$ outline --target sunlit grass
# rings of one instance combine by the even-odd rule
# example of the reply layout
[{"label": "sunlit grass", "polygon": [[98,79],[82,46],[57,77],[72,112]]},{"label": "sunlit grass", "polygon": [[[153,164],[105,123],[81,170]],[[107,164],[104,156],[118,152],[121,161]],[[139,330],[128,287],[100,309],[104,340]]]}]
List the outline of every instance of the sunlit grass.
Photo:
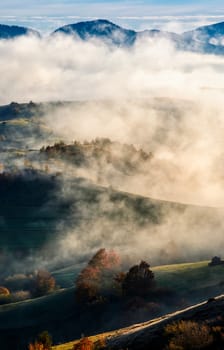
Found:
[{"label": "sunlit grass", "polygon": [[[53,350],[72,350],[75,344],[79,342],[80,339],[76,339],[78,340],[74,340],[74,341],[59,345],[53,347]],[[88,337],[93,343],[100,339],[105,339],[110,336],[117,334],[117,331],[110,331],[112,332],[108,332],[92,336]]]},{"label": "sunlit grass", "polygon": [[159,266],[151,269],[154,271],[158,284],[171,288],[181,292],[195,290],[199,288],[209,287],[213,285],[218,284],[224,280],[224,266],[220,265],[220,266],[209,267],[208,265],[209,261],[202,261],[204,262],[190,263]]}]

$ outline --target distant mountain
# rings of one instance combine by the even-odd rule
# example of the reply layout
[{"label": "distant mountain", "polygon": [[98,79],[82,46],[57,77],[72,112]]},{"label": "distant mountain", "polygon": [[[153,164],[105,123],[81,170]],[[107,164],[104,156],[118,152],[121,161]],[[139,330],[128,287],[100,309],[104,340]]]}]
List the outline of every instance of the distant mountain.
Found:
[{"label": "distant mountain", "polygon": [[[156,29],[146,30],[138,32],[133,30],[122,28],[122,27],[104,19],[98,19],[100,20],[87,21],[66,25],[55,30],[51,35],[60,34],[64,34],[73,36],[81,40],[86,41],[93,39],[99,40],[110,46],[127,47],[133,46],[137,41],[145,39],[160,40],[162,39],[169,40],[178,50],[196,52],[210,54],[224,55],[224,22],[214,24],[200,27],[194,30],[179,34],[163,31]],[[29,28],[17,26],[0,25],[0,39],[9,39],[30,34],[40,37],[39,32]]]},{"label": "distant mountain", "polygon": [[198,28],[192,31],[186,32],[182,35],[185,40],[192,41],[190,40],[195,40],[195,41],[218,46],[224,46],[224,22],[220,22],[222,23],[211,24],[213,25],[203,26]]},{"label": "distant mountain", "polygon": [[80,39],[86,41],[90,39],[95,39],[102,40],[106,43],[111,44],[118,46],[132,46],[137,40],[150,38],[155,39],[163,38],[171,40],[175,42],[182,41],[182,38],[178,34],[167,32],[160,31],[155,29],[138,32],[131,30],[125,29],[107,20],[98,19],[98,20],[90,21],[67,25],[56,30],[53,34],[57,33],[61,33],[75,36]]},{"label": "distant mountain", "polygon": [[125,29],[107,20],[100,19],[98,20],[82,22],[67,25],[56,30],[53,34],[57,34],[60,33],[74,36],[84,41],[92,39],[97,39],[102,41],[107,44],[122,47],[129,47],[135,44],[137,40],[148,39],[156,40],[163,39],[168,40],[179,50],[224,55],[224,47],[221,42],[224,31],[224,22],[209,26],[201,27],[193,31],[182,33],[184,34],[178,34],[155,29],[138,32],[131,30]]},{"label": "distant mountain", "polygon": [[137,32],[125,29],[107,20],[100,19],[100,20],[82,22],[74,24],[67,25],[56,30],[54,33],[60,33],[72,35],[76,36],[83,40],[94,39],[99,39],[109,44],[112,44],[118,46],[129,46],[133,45],[136,39]]},{"label": "distant mountain", "polygon": [[18,26],[14,26],[4,25],[0,24],[0,39],[11,39],[17,37],[31,34],[39,37],[40,35],[38,32],[32,29]]}]

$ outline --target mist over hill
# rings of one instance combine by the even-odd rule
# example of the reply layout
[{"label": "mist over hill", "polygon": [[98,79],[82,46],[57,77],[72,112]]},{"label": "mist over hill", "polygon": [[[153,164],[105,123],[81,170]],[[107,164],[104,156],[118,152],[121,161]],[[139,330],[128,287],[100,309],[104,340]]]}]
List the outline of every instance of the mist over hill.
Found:
[{"label": "mist over hill", "polygon": [[99,40],[109,45],[113,45],[121,47],[130,47],[140,40],[144,39],[159,40],[163,39],[169,41],[179,50],[190,51],[195,52],[217,54],[224,54],[223,46],[220,40],[224,32],[223,27],[223,23],[202,27],[182,34],[178,34],[151,29],[138,32],[131,30],[125,29],[107,20],[99,20],[82,22],[74,24],[67,25],[57,29],[53,34],[66,34],[85,41],[92,40]]},{"label": "mist over hill", "polygon": [[[1,257],[2,261],[7,261],[7,270],[3,267],[1,274],[27,272],[27,261],[31,261],[33,268],[44,267],[63,266],[72,262],[80,263],[103,246],[114,248],[132,261],[149,257],[154,263],[180,262],[201,259],[207,259],[216,254],[222,255],[223,209],[202,205],[198,206],[183,204],[186,198],[198,198],[196,191],[188,194],[181,182],[179,186],[179,201],[174,199],[178,196],[178,181],[183,180],[181,168],[182,164],[175,165],[157,156],[157,148],[162,137],[164,147],[167,135],[163,128],[152,134],[148,148],[143,149],[128,143],[129,137],[124,143],[106,138],[89,139],[84,133],[80,140],[66,143],[76,129],[81,136],[83,113],[100,109],[109,115],[116,114],[116,109],[111,109],[112,101],[96,102],[79,102],[40,104],[31,103],[22,105],[14,103],[0,108],[0,134],[1,138],[0,147],[2,153],[0,187],[2,202],[0,206],[1,214],[1,243],[3,248]],[[183,109],[189,106],[186,101],[159,100],[137,101],[138,111],[148,109],[156,112],[162,123],[166,120],[167,125],[171,125],[176,136],[175,128],[180,131]],[[67,113],[74,113],[77,124],[63,131],[64,142],[60,141],[62,135],[61,125],[68,122]],[[117,108],[122,108],[122,116],[128,115],[130,109],[125,110],[126,104],[117,102]],[[172,201],[166,200],[165,192],[170,195],[176,189]],[[167,119],[167,110],[173,118]],[[213,231],[213,241],[209,240]],[[93,130],[86,130],[94,135]],[[169,136],[166,141],[169,146]],[[181,167],[176,173],[177,166]],[[154,192],[155,196],[149,195]]]},{"label": "mist over hill", "polygon": [[[35,339],[36,334],[45,329],[52,331],[57,343],[71,340],[86,331],[90,334],[128,325],[173,311],[223,292],[223,264],[224,164],[223,51],[223,23],[217,24],[181,34],[152,30],[138,32],[120,27],[106,20],[96,20],[73,24],[60,28],[50,35],[41,37],[25,28],[0,27],[0,58],[0,291],[0,303],[9,305],[0,305],[0,343],[21,350]],[[212,257],[220,266],[207,265]]]}]

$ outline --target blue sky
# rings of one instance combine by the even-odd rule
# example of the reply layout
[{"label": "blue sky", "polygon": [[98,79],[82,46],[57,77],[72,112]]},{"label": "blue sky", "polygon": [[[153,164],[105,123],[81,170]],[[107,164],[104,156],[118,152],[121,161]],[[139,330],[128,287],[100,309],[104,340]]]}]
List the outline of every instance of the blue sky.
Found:
[{"label": "blue sky", "polygon": [[0,23],[27,25],[43,31],[49,31],[60,25],[76,22],[82,20],[96,18],[107,18],[121,25],[131,28],[139,30],[147,28],[161,28],[173,30],[179,32],[190,29],[197,26],[211,23],[224,21],[224,0],[135,0],[131,1],[125,0],[61,0],[0,0]]}]

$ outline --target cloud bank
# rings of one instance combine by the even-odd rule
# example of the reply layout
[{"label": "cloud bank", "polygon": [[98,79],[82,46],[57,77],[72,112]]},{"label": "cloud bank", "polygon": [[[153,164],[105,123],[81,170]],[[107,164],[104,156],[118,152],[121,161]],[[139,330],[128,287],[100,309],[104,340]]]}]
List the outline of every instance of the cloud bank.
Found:
[{"label": "cloud bank", "polygon": [[46,122],[60,138],[66,141],[92,139],[96,137],[108,137],[114,140],[131,143],[155,155],[150,168],[136,178],[108,184],[123,190],[169,200],[216,206],[223,206],[223,130],[224,126],[223,109],[223,77],[224,57],[177,52],[169,41],[142,39],[132,49],[110,48],[98,41],[82,42],[69,37],[57,36],[40,40],[32,37],[0,42],[0,73],[1,77],[0,88],[0,103],[35,101],[90,101],[74,108],[66,107],[53,114],[47,113]]},{"label": "cloud bank", "polygon": [[[100,185],[145,196],[185,203],[199,204],[205,206],[223,207],[224,203],[224,143],[223,139],[224,121],[223,94],[223,79],[224,57],[178,52],[168,40],[141,39],[132,49],[111,48],[98,41],[81,42],[68,37],[57,36],[43,39],[31,37],[5,41],[0,41],[0,103],[39,101],[79,101],[59,107],[54,113],[47,109],[44,118],[46,126],[54,132],[55,138],[66,142],[91,140],[97,137],[107,137],[113,140],[131,144],[153,154],[152,160],[137,173],[132,176],[116,172],[108,166],[102,172],[99,180],[99,168],[85,169],[72,169],[77,176],[85,177]],[[158,226],[137,227],[133,221],[133,213],[121,202],[117,208],[106,193],[92,209],[94,214],[100,208],[104,210],[110,209],[125,210],[127,217],[125,225],[99,218],[89,223],[83,220],[78,228],[66,227],[62,225],[58,241],[50,245],[56,260],[74,257],[74,263],[84,256],[89,256],[102,246],[111,247],[131,256],[133,260],[141,258],[149,259],[158,263],[163,262],[208,258],[212,255],[222,253],[223,239],[222,211],[216,213],[208,208],[204,211],[191,207],[182,213],[168,210]],[[65,177],[60,195],[67,197],[71,192]],[[84,218],[89,215],[87,204],[79,208]],[[61,166],[67,176],[69,168]],[[41,263],[45,263],[41,254]]]}]

